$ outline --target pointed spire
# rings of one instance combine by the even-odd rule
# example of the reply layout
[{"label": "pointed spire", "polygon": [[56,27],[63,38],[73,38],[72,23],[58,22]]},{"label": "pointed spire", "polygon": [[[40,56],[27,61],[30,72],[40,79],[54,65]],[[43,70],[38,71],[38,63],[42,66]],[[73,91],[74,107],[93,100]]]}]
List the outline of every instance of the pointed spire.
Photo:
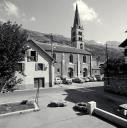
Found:
[{"label": "pointed spire", "polygon": [[75,16],[74,20],[73,27],[81,27],[80,18],[79,16],[78,5],[76,4]]}]

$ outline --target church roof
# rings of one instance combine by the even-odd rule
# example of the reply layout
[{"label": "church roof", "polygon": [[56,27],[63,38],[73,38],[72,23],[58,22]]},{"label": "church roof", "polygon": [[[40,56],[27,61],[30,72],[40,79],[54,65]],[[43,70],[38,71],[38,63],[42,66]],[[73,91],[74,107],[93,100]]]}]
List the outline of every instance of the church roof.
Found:
[{"label": "church roof", "polygon": [[123,47],[127,46],[127,39],[125,39],[119,46],[119,47]]},{"label": "church roof", "polygon": [[[82,49],[78,49],[73,47],[68,46],[54,45],[53,46],[53,51],[56,52],[60,52],[71,53],[82,54],[91,55],[91,53],[89,53],[89,52]],[[51,44],[48,44],[40,42],[33,40],[31,40],[35,42],[35,44],[37,44],[40,48],[45,50],[46,51],[51,51],[52,49],[52,48]]]},{"label": "church roof", "polygon": [[73,27],[81,27],[80,17],[79,16],[78,5],[76,3],[76,7],[74,20]]}]

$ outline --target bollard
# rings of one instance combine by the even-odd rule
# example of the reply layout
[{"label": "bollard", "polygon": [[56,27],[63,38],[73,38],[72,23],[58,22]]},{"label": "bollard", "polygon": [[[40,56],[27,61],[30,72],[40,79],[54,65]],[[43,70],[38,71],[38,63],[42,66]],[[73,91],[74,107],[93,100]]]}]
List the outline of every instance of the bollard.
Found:
[{"label": "bollard", "polygon": [[87,103],[87,110],[89,114],[92,114],[94,110],[96,107],[96,102],[95,101],[91,101]]}]

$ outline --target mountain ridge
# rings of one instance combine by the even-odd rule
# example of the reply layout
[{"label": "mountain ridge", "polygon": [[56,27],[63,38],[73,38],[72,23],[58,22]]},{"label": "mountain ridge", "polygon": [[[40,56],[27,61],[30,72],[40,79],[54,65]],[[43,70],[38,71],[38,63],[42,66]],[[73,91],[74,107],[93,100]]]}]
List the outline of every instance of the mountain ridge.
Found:
[{"label": "mountain ridge", "polygon": [[[52,42],[58,45],[64,45],[71,46],[71,39],[63,36],[63,35],[52,34],[52,35],[50,34],[42,33],[34,31],[27,30],[28,33],[31,38],[33,38],[33,39],[43,43],[51,43],[51,39],[52,41]],[[106,46],[103,44],[99,43],[94,40],[86,40],[84,41],[85,43],[85,50],[86,50],[91,53],[94,58],[96,58],[100,57],[100,60],[101,62],[105,61]],[[106,44],[107,42],[108,49],[108,53],[110,58],[112,57],[114,58],[123,57],[123,49],[122,49],[118,47],[121,42],[115,41],[107,41]]]}]

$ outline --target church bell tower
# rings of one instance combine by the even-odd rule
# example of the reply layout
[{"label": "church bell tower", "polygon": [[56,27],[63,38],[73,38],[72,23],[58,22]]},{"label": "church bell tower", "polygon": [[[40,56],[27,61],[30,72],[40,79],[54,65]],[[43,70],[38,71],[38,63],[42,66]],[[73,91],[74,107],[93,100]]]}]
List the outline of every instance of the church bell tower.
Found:
[{"label": "church bell tower", "polygon": [[79,49],[84,49],[84,36],[83,38],[84,34],[83,32],[84,32],[83,26],[81,25],[79,13],[78,9],[78,5],[76,3],[76,7],[74,20],[73,27],[71,29],[71,46]]}]

